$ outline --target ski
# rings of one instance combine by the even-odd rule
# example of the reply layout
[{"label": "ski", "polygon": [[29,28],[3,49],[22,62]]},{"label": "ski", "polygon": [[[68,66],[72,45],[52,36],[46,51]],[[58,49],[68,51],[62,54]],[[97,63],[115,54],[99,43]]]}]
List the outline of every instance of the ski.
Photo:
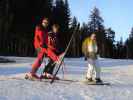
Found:
[{"label": "ski", "polygon": [[[87,85],[85,86],[92,85],[98,85],[105,86],[109,86],[112,85],[108,82],[97,83],[95,82],[89,82],[85,80],[76,80],[68,79],[64,79],[56,80],[55,78],[54,82],[60,84],[67,84],[65,85],[70,84],[72,84],[73,83]],[[2,78],[1,76],[0,81],[14,80],[25,81],[37,82],[46,83],[46,84],[50,82],[51,80],[52,79],[48,79],[34,80],[28,79],[24,77],[8,77],[4,78],[6,77]]]},{"label": "ski", "polygon": [[[1,81],[14,80],[25,81],[37,82],[46,83],[50,83],[51,79],[30,79],[22,77],[8,77],[6,78],[0,78],[0,82]],[[61,84],[69,84],[77,82],[80,82],[78,80],[64,79],[56,80],[55,78],[55,82]]]},{"label": "ski", "polygon": [[111,84],[108,82],[101,82],[97,83],[94,81],[90,82],[86,81],[83,81],[84,84],[89,85],[106,85],[110,86]]},{"label": "ski", "polygon": [[55,73],[53,78],[50,83],[52,84],[53,83],[55,79],[57,74],[58,74],[59,71],[63,61],[64,61],[64,58],[70,46],[75,34],[76,34],[77,28],[78,30],[79,24],[75,29],[68,44],[66,49],[65,50],[64,54],[63,55],[60,60],[60,64],[57,65],[56,68],[57,66],[57,71]]}]

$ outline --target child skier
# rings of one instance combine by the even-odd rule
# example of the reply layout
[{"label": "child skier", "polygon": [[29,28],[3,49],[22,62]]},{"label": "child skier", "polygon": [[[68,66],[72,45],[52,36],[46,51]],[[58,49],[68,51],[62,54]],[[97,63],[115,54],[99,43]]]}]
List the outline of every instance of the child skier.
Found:
[{"label": "child skier", "polygon": [[36,27],[35,31],[34,42],[34,46],[37,52],[37,58],[32,66],[31,72],[27,74],[26,74],[25,78],[34,79],[32,80],[36,79],[40,79],[40,78],[36,73],[41,64],[43,60],[44,55],[46,55],[54,62],[59,63],[59,57],[54,54],[51,49],[48,48],[48,33],[47,29],[48,23],[48,19],[46,18],[44,18],[41,23],[41,24]]},{"label": "child skier", "polygon": [[[97,53],[98,49],[96,41],[96,35],[94,32],[90,37],[86,38],[82,45],[82,50],[84,54],[87,58],[88,62],[88,69],[86,78],[88,82],[93,82],[94,80],[92,79],[95,79],[95,82],[98,83],[103,81],[100,79],[100,74],[101,70],[99,65],[98,67]],[[95,77],[92,76],[96,75],[95,76]]]},{"label": "child skier", "polygon": [[[59,25],[58,24],[54,24],[52,27],[52,32],[49,32],[48,37],[48,46],[56,55],[60,55],[61,53],[59,43],[59,32],[58,34],[59,30]],[[45,76],[42,76],[42,78],[52,79],[53,77],[53,73],[55,66],[55,65],[52,59],[50,57],[49,62],[45,67],[44,71],[43,71]],[[59,79],[57,76],[56,79]]]}]

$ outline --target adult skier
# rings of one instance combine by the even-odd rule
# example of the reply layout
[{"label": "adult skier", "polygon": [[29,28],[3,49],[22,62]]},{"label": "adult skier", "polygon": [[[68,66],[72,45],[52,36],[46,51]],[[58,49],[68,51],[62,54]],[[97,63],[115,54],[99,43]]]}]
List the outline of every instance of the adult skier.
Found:
[{"label": "adult skier", "polygon": [[48,18],[43,18],[43,19],[40,25],[37,25],[35,29],[34,42],[34,46],[37,52],[37,57],[33,64],[32,63],[32,68],[30,73],[26,74],[25,78],[34,79],[32,80],[36,79],[40,79],[40,78],[36,73],[39,67],[40,67],[44,57],[44,55],[47,55],[53,62],[58,63],[59,63],[59,57],[49,48],[48,47],[48,33],[47,29],[48,25]]},{"label": "adult skier", "polygon": [[102,81],[100,77],[101,68],[100,67],[98,64],[97,56],[98,48],[96,40],[96,34],[94,33],[92,33],[90,37],[87,37],[84,41],[82,45],[82,50],[84,54],[87,58],[88,64],[88,68],[86,78],[88,82],[92,82],[95,81],[97,83],[101,83]]},{"label": "adult skier", "polygon": [[[49,32],[48,37],[48,46],[55,54],[59,56],[62,52],[61,52],[60,48],[60,44],[59,41],[60,43],[59,38],[59,25],[57,24],[53,24],[52,28],[52,32]],[[54,62],[51,58],[49,58],[49,62],[45,67],[44,72],[43,70],[44,74],[42,75],[45,75],[40,78],[44,78],[51,79],[53,78],[53,72],[56,64]],[[56,79],[59,79],[57,76]]]}]

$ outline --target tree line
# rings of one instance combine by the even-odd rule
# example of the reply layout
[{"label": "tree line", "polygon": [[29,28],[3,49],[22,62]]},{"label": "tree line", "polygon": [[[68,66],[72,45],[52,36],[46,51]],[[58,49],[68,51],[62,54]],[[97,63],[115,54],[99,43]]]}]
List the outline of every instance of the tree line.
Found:
[{"label": "tree line", "polygon": [[[72,18],[68,0],[1,0],[0,3],[0,55],[29,56],[35,56],[35,52],[33,44],[34,32],[35,26],[40,23],[41,19],[45,16],[49,18],[50,22],[49,26],[53,24],[54,23],[56,23],[60,25],[60,30],[59,37],[60,41],[63,41],[60,43],[62,51],[63,49],[64,51],[68,43],[73,32],[76,31],[76,33],[71,45],[67,54],[68,57],[79,57],[83,56],[81,49],[83,40],[94,32],[97,34],[97,38],[99,50],[99,54],[101,57],[114,58],[133,58],[133,52],[132,54],[133,45],[132,47],[133,37],[133,27],[129,38],[124,43],[122,39],[119,41],[115,41],[115,34],[116,34],[114,30],[110,28],[106,28],[104,25],[104,19],[100,16],[100,12],[98,8],[96,8],[92,9],[91,13],[88,19],[88,22],[83,24],[79,23],[76,17],[73,17]],[[75,30],[75,27],[79,28]],[[49,29],[50,31],[50,26]]]}]

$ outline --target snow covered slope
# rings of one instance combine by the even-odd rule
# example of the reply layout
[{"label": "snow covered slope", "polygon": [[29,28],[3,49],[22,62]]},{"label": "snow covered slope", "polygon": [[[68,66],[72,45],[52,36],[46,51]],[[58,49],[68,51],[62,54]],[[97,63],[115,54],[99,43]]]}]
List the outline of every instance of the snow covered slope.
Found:
[{"label": "snow covered slope", "polygon": [[[113,85],[109,86],[92,86],[90,85],[88,86],[82,83],[76,82],[56,82],[52,85],[47,82],[36,82],[24,80],[9,79],[12,77],[16,77],[23,78],[25,73],[29,71],[31,69],[31,65],[35,58],[15,57],[7,57],[10,59],[16,60],[16,63],[0,63],[0,100],[133,100],[133,60],[122,60],[104,59],[100,59],[100,65],[102,68],[102,78],[103,80],[111,83]],[[65,61],[65,76],[63,76],[67,79],[79,80],[83,80],[84,79],[87,67],[86,68],[86,63],[83,59],[83,58],[76,59],[70,58],[66,58]],[[62,71],[60,71],[59,75],[62,79]],[[41,68],[38,73],[41,73]],[[42,64],[43,68],[44,64]]]}]

